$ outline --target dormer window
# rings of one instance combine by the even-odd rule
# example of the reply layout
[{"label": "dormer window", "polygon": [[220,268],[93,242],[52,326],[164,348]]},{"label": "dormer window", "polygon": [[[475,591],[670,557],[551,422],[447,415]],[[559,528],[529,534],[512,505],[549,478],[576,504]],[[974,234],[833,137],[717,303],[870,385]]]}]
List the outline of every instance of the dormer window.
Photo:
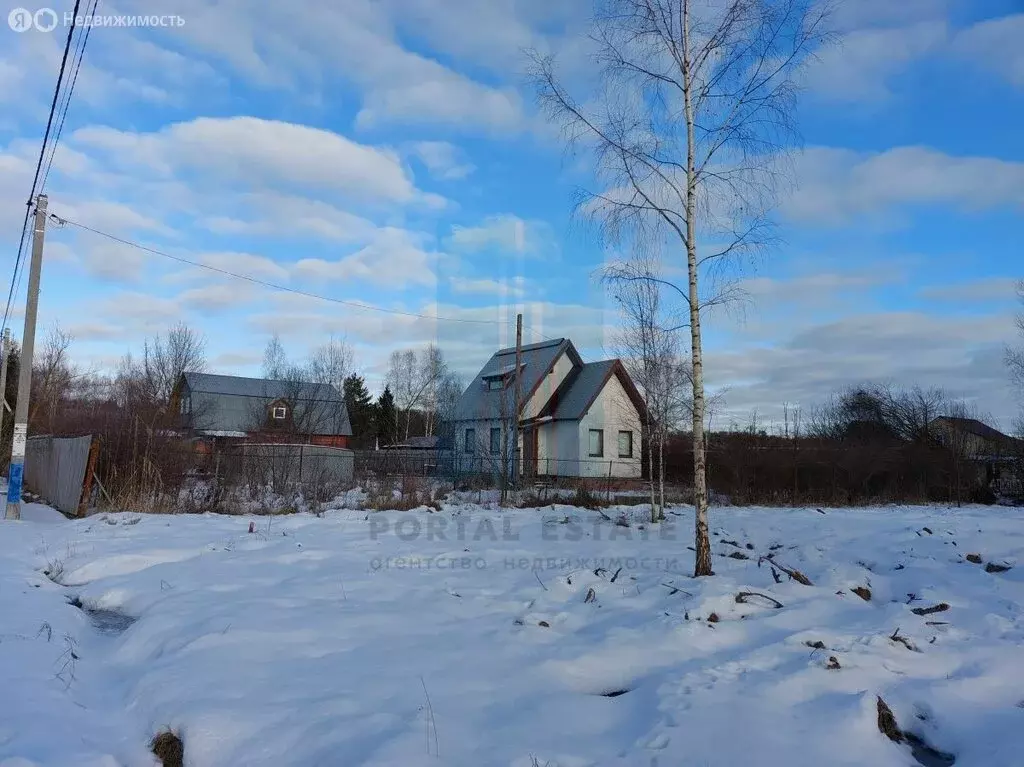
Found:
[{"label": "dormer window", "polygon": [[[508,387],[515,380],[515,368],[514,363],[494,372],[486,373],[482,376],[484,387],[487,391],[498,391]],[[522,363],[521,370],[525,368],[525,363]]]},{"label": "dormer window", "polygon": [[285,420],[287,417],[287,407],[278,405],[271,408],[271,415],[272,419],[277,420]]}]

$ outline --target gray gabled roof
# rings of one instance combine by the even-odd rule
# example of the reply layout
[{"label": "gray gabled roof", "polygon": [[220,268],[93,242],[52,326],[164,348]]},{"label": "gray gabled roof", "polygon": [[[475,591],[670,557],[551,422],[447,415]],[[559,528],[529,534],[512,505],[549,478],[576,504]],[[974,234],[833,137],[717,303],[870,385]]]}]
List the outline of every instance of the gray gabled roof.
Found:
[{"label": "gray gabled roof", "polygon": [[543,408],[538,417],[559,420],[579,420],[583,418],[612,376],[617,376],[627,396],[642,417],[646,411],[646,405],[619,358],[584,364],[574,369],[556,391],[547,405]]},{"label": "gray gabled roof", "polygon": [[275,400],[285,400],[293,404],[295,421],[314,435],[352,436],[352,431],[343,396],[333,385],[308,383],[191,372],[185,372],[182,377],[191,399],[193,428],[206,431],[253,431],[262,412]]},{"label": "gray gabled roof", "polygon": [[[543,405],[538,417],[559,420],[578,420],[583,417],[612,375],[617,375],[630,399],[642,415],[646,405],[619,359],[583,363],[576,349],[567,338],[550,341],[522,347],[522,401],[524,405],[564,351],[574,362],[574,368],[556,390],[549,401]],[[485,383],[490,376],[515,370],[515,348],[508,348],[495,353],[463,394],[456,410],[456,420],[491,420],[511,417],[514,406],[514,387],[510,385],[503,390],[488,390]]]},{"label": "gray gabled roof", "polygon": [[552,398],[551,409],[542,411],[541,415],[548,415],[557,420],[577,420],[583,417],[591,404],[600,393],[616,361],[613,359],[585,364],[572,372],[566,382],[566,387]]},{"label": "gray gabled roof", "polygon": [[[455,411],[455,420],[491,420],[511,417],[514,406],[514,384],[502,390],[488,390],[485,379],[501,372],[514,371],[516,349],[512,347],[500,350],[493,355],[469,385],[461,397]],[[522,403],[528,402],[532,393],[563,352],[570,354],[576,364],[582,364],[577,351],[568,339],[561,338],[521,347],[522,377],[521,381]]]}]

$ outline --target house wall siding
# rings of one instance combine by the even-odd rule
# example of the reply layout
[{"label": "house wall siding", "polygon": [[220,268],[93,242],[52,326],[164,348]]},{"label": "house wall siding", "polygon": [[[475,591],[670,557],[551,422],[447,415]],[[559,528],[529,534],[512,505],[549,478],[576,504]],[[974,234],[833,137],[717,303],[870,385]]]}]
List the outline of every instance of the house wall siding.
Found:
[{"label": "house wall siding", "polygon": [[524,408],[523,418],[528,419],[536,417],[549,401],[556,390],[573,369],[574,365],[568,354],[563,351],[555,362],[550,373],[544,377],[537,390]]},{"label": "house wall siding", "polygon": [[[639,478],[641,474],[641,418],[617,376],[612,375],[607,382],[587,412],[578,424],[574,423],[580,460],[579,476],[592,477],[608,476],[611,461],[611,476],[622,478]],[[589,457],[589,433],[590,429],[602,429],[604,433],[604,454],[602,458]],[[633,432],[633,458],[620,458],[618,454],[618,434],[620,430]]]},{"label": "house wall siding", "polygon": [[551,421],[540,426],[538,444],[538,474],[554,476],[578,476],[579,447],[577,423],[573,421]]},{"label": "house wall siding", "polygon": [[[506,425],[499,419],[471,420],[456,421],[455,443],[454,448],[461,470],[473,472],[478,471],[500,473],[502,454],[506,452],[505,437],[504,429]],[[490,432],[492,428],[503,428],[498,455],[490,453]],[[467,428],[475,430],[475,440],[473,452],[468,454],[465,449]]]}]

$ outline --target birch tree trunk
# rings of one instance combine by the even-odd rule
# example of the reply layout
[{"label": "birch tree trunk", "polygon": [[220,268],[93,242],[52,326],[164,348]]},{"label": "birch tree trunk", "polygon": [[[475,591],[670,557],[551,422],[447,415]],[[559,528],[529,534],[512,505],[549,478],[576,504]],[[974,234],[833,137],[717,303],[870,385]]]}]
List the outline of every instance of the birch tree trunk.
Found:
[{"label": "birch tree trunk", "polygon": [[655,447],[654,435],[650,417],[648,415],[647,422],[648,456],[649,484],[651,508],[651,522],[655,523],[659,521],[659,513],[656,504],[656,497],[654,473],[654,445]]},{"label": "birch tree trunk", "polygon": [[697,189],[695,128],[692,101],[693,78],[691,68],[690,27],[690,0],[683,0],[683,62],[682,71],[687,148],[685,214],[692,371],[692,415],[695,528],[695,576],[713,575],[708,524],[708,495],[706,479],[706,457],[704,427],[705,413],[705,394],[704,389],[696,233],[696,193]]},{"label": "birch tree trunk", "polygon": [[661,521],[665,519],[665,481],[664,477],[665,471],[665,454],[666,432],[661,432],[659,440],[659,508]]}]

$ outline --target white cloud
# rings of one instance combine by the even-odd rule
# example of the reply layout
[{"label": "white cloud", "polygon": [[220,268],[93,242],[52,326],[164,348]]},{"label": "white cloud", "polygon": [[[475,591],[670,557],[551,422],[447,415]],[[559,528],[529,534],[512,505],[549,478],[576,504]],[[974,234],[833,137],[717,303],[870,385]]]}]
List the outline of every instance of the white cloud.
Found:
[{"label": "white cloud", "polygon": [[262,354],[238,352],[225,352],[217,355],[210,360],[210,364],[215,371],[221,371],[228,374],[238,374],[239,368],[246,368],[260,365],[263,359]]},{"label": "white cloud", "polygon": [[945,17],[951,0],[901,0],[897,3],[890,0],[858,0],[854,2],[837,3],[832,10],[831,20],[839,31],[844,32],[869,26],[896,26]]},{"label": "white cloud", "polygon": [[375,225],[367,219],[321,200],[286,195],[267,190],[258,192],[246,192],[237,197],[234,207],[240,210],[229,215],[213,215],[202,219],[200,223],[211,231],[220,234],[287,236],[345,242],[362,241],[370,238],[376,229]]},{"label": "white cloud", "polygon": [[80,260],[75,249],[70,246],[65,242],[57,241],[51,238],[45,244],[45,259],[44,264],[56,263],[67,264],[79,264]]},{"label": "white cloud", "polygon": [[1011,84],[1024,88],[1024,13],[980,22],[958,33],[953,40],[953,50],[959,55],[972,60],[1006,78]]},{"label": "white cloud", "polygon": [[809,65],[805,75],[806,85],[823,98],[839,101],[877,100],[890,95],[888,84],[890,79],[901,72],[912,62],[930,53],[938,51],[944,44],[948,34],[945,20],[927,20],[906,27],[857,29],[844,34],[836,45],[823,51],[817,60]]},{"label": "white cloud", "polygon": [[251,286],[233,279],[230,283],[216,283],[186,290],[177,296],[177,300],[183,306],[209,314],[212,314],[247,303],[252,300],[254,292]]},{"label": "white cloud", "polygon": [[411,201],[416,196],[416,189],[394,151],[359,144],[337,133],[298,124],[243,116],[226,118],[200,118],[171,125],[153,133],[133,133],[105,127],[87,127],[76,131],[72,138],[74,142],[108,152],[111,162],[145,167],[158,174],[172,175],[173,169],[184,167],[220,181],[276,187],[283,185],[330,190],[356,196],[403,202]]},{"label": "white cloud", "polygon": [[215,252],[201,254],[198,260],[206,265],[227,271],[266,280],[287,281],[289,275],[287,270],[283,266],[264,256],[238,252]]},{"label": "white cloud", "polygon": [[523,48],[544,46],[545,40],[538,28],[562,26],[576,16],[584,16],[583,3],[563,0],[545,3],[517,2],[513,0],[489,0],[485,2],[458,0],[380,0],[404,33],[428,44],[433,49],[463,61],[484,66],[495,72],[516,71],[522,63],[521,57]]},{"label": "white cloud", "polygon": [[83,256],[80,261],[89,274],[100,279],[117,282],[137,282],[141,277],[146,257],[145,253],[136,248],[114,242],[100,241],[92,243],[82,251]]},{"label": "white cloud", "polygon": [[710,387],[725,390],[726,413],[740,419],[755,408],[763,418],[781,417],[781,402],[800,403],[806,414],[831,393],[849,385],[867,381],[892,382],[901,385],[939,386],[955,396],[977,399],[996,419],[1008,419],[1013,410],[1009,384],[1002,362],[1002,342],[1012,334],[1012,317],[1000,315],[965,317],[936,316],[912,312],[881,312],[857,315],[821,324],[805,323],[792,329],[788,337],[778,337],[773,345],[722,345],[706,350],[706,371]]},{"label": "white cloud", "polygon": [[71,324],[66,327],[67,332],[72,336],[75,341],[112,340],[124,339],[128,334],[123,326],[100,322],[85,321]]},{"label": "white cloud", "polygon": [[[208,65],[195,61],[139,37],[148,33],[135,30],[134,34],[118,35],[95,34],[90,37],[89,53],[84,59],[77,77],[75,91],[75,101],[91,107],[137,101],[164,105],[180,103],[182,95],[193,87],[221,83]],[[4,57],[0,59],[0,83],[5,82],[11,87],[0,87],[0,103],[10,101],[10,108],[20,112],[37,113],[49,106],[48,93],[52,93],[53,77],[59,66],[64,39],[62,34],[30,33],[5,37]],[[28,94],[39,94],[38,100]]]},{"label": "white cloud", "polygon": [[460,277],[452,277],[448,283],[453,292],[460,294],[493,295],[505,298],[510,297],[518,298],[525,295],[525,277],[518,276],[511,279],[496,280],[489,278],[481,278],[477,279]]},{"label": "white cloud", "polygon": [[859,153],[845,149],[815,148],[807,150],[796,162],[798,189],[782,206],[782,210],[791,220],[819,225],[841,225],[863,220],[864,215],[879,214],[895,207],[919,204],[944,205],[963,211],[982,210],[1001,206],[1024,207],[1024,163],[983,157],[954,157],[926,147],[899,147],[879,153]]},{"label": "white cloud", "polygon": [[376,89],[368,94],[356,119],[357,127],[367,129],[390,123],[468,125],[478,122],[495,131],[510,131],[519,127],[522,120],[522,106],[520,96],[513,89],[497,90],[473,83],[445,71],[437,73],[437,78]]},{"label": "white cloud", "polygon": [[182,314],[180,306],[174,300],[139,292],[120,292],[98,303],[97,312],[100,316],[139,324],[145,327],[163,326],[180,318]]},{"label": "white cloud", "polygon": [[[424,55],[405,49],[399,42],[395,21],[407,11],[402,5],[371,0],[348,0],[343,4],[319,0],[265,6],[256,18],[247,0],[189,0],[176,9],[187,21],[175,41],[192,51],[226,63],[251,82],[265,87],[289,89],[315,101],[324,94],[335,92],[337,80],[347,80],[360,88],[364,97],[357,124],[367,126],[396,122],[452,125],[461,129],[474,128],[502,131],[517,130],[522,122],[522,106],[515,91],[481,83]],[[124,0],[129,8],[147,12],[151,10],[144,0]]]},{"label": "white cloud", "polygon": [[140,213],[132,207],[118,202],[97,199],[78,202],[68,202],[63,197],[56,200],[50,207],[50,212],[60,217],[69,219],[97,229],[116,234],[122,234],[134,231],[149,231],[167,234],[172,232],[169,228],[154,218]]},{"label": "white cloud", "polygon": [[921,289],[920,296],[925,299],[973,304],[980,303],[1011,302],[1016,299],[1018,280],[1011,277],[992,277],[988,278],[960,282],[946,285],[930,286]]},{"label": "white cloud", "polygon": [[474,253],[493,249],[504,253],[518,255],[537,255],[543,248],[553,246],[553,240],[546,223],[535,221],[527,221],[509,213],[486,218],[479,226],[454,226],[448,241],[452,249],[467,253]]},{"label": "white cloud", "polygon": [[401,289],[410,285],[432,287],[436,281],[433,267],[437,254],[423,250],[425,236],[397,228],[387,227],[377,231],[372,242],[358,251],[334,261],[319,259],[302,259],[295,264],[295,273],[302,277],[334,281],[360,280],[371,284]]},{"label": "white cloud", "polygon": [[869,310],[872,301],[871,292],[876,288],[899,281],[903,278],[902,270],[890,260],[885,269],[866,269],[859,271],[805,273],[783,278],[754,277],[741,280],[736,284],[738,300],[718,309],[714,316],[717,328],[740,333],[743,337],[769,339],[777,335],[792,332],[794,313],[805,318]]},{"label": "white cloud", "polygon": [[411,151],[426,167],[434,177],[444,180],[456,180],[464,178],[471,174],[475,169],[473,165],[463,159],[461,150],[449,142],[441,141],[421,141],[414,143],[411,147]]}]

